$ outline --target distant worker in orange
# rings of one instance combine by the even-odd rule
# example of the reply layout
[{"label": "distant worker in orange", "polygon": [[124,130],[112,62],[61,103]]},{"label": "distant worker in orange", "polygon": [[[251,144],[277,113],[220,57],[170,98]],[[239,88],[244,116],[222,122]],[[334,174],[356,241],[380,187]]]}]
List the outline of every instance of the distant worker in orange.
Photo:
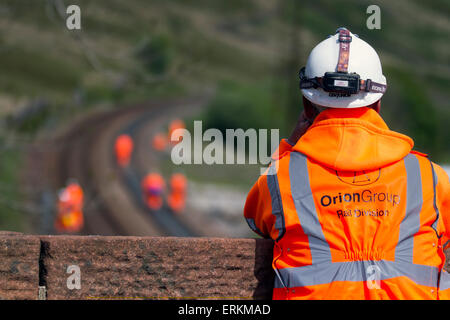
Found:
[{"label": "distant worker in orange", "polygon": [[134,146],[132,138],[128,135],[126,134],[122,134],[117,137],[115,144],[115,150],[117,162],[119,166],[124,167],[128,166],[131,158],[131,156]]},{"label": "distant worker in orange", "polygon": [[148,207],[153,210],[158,210],[162,207],[163,203],[163,195],[165,187],[165,182],[161,175],[157,173],[149,173],[142,181],[141,186],[143,194],[144,200]]},{"label": "distant worker in orange", "polygon": [[152,146],[155,150],[159,151],[163,151],[166,149],[168,142],[167,136],[163,133],[157,133],[153,138],[152,142]]},{"label": "distant worker in orange", "polygon": [[71,181],[66,188],[61,190],[58,196],[58,210],[57,217],[55,223],[55,229],[59,232],[79,232],[82,228],[84,223],[83,212],[84,198],[84,194],[82,189],[80,185],[75,181]]},{"label": "distant worker in orange", "polygon": [[168,202],[169,206],[174,212],[179,213],[183,211],[185,207],[186,196],[187,184],[187,179],[182,173],[177,173],[172,175],[170,182],[170,193],[168,197]]},{"label": "distant worker in orange", "polygon": [[180,129],[184,129],[185,127],[185,126],[184,122],[180,119],[174,119],[169,125],[168,138],[170,142],[174,145],[175,145],[180,142],[182,138],[181,138],[177,141],[172,141],[171,138],[172,135],[175,130]]}]

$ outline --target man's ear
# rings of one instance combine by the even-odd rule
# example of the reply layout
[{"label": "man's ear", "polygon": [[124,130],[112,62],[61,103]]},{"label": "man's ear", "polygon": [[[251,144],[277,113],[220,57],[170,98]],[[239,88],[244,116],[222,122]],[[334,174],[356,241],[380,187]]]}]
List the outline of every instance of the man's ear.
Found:
[{"label": "man's ear", "polygon": [[381,99],[377,101],[369,106],[369,107],[373,109],[378,113],[380,113],[381,105]]},{"label": "man's ear", "polygon": [[317,110],[312,104],[312,103],[303,96],[302,95],[304,110],[305,114],[308,119],[312,123],[317,115],[318,114]]}]

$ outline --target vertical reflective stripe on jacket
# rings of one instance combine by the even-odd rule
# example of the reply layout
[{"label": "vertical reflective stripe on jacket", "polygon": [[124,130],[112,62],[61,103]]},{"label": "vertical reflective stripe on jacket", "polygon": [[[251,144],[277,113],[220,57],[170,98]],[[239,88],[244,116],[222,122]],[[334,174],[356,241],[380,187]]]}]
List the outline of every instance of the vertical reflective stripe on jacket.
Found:
[{"label": "vertical reflective stripe on jacket", "polygon": [[[450,298],[450,274],[444,269],[442,269],[439,276],[439,298],[449,300]],[[436,219],[432,225],[432,226],[436,233],[439,239],[443,234],[439,235],[437,231],[437,226],[440,215],[439,209],[437,205],[437,190],[438,179],[433,165],[430,160],[431,169],[432,167],[433,181],[433,205],[436,212]],[[443,246],[445,247],[445,243]]]},{"label": "vertical reflective stripe on jacket", "polygon": [[[283,207],[280,192],[277,176],[276,169],[276,164],[272,163],[268,170],[266,175],[263,178],[267,181],[261,180],[267,184],[267,189],[270,195],[271,201],[271,214],[275,217],[274,228],[278,231],[277,240],[283,237],[285,231],[285,227]],[[256,223],[254,218],[245,217],[246,221],[249,227],[255,232],[261,236],[265,238],[270,238],[270,235],[265,233],[257,227]]]},{"label": "vertical reflective stripe on jacket", "polygon": [[280,239],[284,235],[285,229],[283,208],[282,203],[278,181],[276,171],[276,164],[273,162],[269,169],[267,177],[267,183],[268,187],[271,197],[272,213],[275,217],[275,227],[278,231],[278,236],[276,240]]},{"label": "vertical reflective stripe on jacket", "polygon": [[437,230],[437,225],[439,218],[440,213],[437,205],[437,189],[436,191],[437,183],[437,176],[433,165],[431,161],[429,161],[431,167],[433,179],[433,204],[436,214],[436,218],[433,224],[432,223],[432,227],[435,231],[439,239],[440,237]]},{"label": "vertical reflective stripe on jacket", "polygon": [[331,262],[331,255],[330,248],[326,240],[321,226],[318,217],[315,206],[313,195],[310,187],[310,183],[307,166],[307,159],[302,153],[293,152],[291,155],[289,165],[289,174],[290,178],[292,195],[299,220],[305,233],[308,237],[312,260],[312,264],[324,262]]},{"label": "vertical reflective stripe on jacket", "polygon": [[413,263],[413,247],[414,235],[419,231],[420,225],[420,214],[422,207],[423,200],[422,197],[422,187],[420,167],[417,157],[409,153],[404,159],[404,161],[407,177],[407,189],[406,210],[404,218],[400,225],[400,231],[395,253],[395,261],[403,261]]},{"label": "vertical reflective stripe on jacket", "polygon": [[[377,266],[380,271],[380,280],[384,280],[399,277],[407,277],[417,284],[436,288],[438,284],[439,271],[437,267],[413,263],[414,236],[420,229],[420,214],[422,206],[422,182],[419,162],[415,155],[410,154],[403,159],[407,176],[407,202],[405,215],[400,225],[399,238],[395,250],[395,260],[362,260],[343,262],[332,262],[330,247],[324,236],[317,214],[308,174],[307,157],[297,152],[290,153],[289,174],[292,195],[297,213],[301,226],[308,237],[312,260],[312,264],[307,266],[283,268],[278,271],[282,278],[283,283],[275,277],[275,288],[284,288],[283,284],[289,288],[326,284],[336,281],[367,281],[368,276],[366,270],[371,265]],[[450,275],[445,274],[441,277],[447,276],[450,280]]]}]

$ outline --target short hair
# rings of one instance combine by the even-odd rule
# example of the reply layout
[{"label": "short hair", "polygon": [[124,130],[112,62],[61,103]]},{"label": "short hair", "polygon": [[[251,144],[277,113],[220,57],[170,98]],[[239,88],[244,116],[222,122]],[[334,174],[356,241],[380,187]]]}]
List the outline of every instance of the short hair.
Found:
[{"label": "short hair", "polygon": [[328,107],[319,105],[312,103],[310,104],[315,108],[316,108],[319,113],[325,110],[326,109],[328,109]]}]

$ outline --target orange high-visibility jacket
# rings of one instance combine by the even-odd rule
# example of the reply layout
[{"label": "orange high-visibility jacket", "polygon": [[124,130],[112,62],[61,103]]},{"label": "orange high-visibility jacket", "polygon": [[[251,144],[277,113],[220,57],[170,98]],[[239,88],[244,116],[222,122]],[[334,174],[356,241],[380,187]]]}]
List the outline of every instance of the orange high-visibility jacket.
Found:
[{"label": "orange high-visibility jacket", "polygon": [[58,202],[58,210],[63,213],[70,211],[80,211],[81,213],[84,203],[84,194],[82,189],[80,185],[76,183],[71,183],[65,188],[61,197]]},{"label": "orange high-visibility jacket", "polygon": [[134,144],[132,139],[129,135],[125,134],[121,134],[123,135],[118,136],[115,143],[115,148],[116,156],[118,164],[124,167],[128,165],[130,161],[132,152],[134,147]]},{"label": "orange high-visibility jacket", "polygon": [[276,274],[273,295],[275,299],[450,299],[450,276],[443,268],[445,258],[443,249],[450,237],[450,185],[448,176],[442,168],[428,160],[425,155],[412,151],[413,141],[407,136],[391,131],[375,110],[364,107],[353,109],[328,109],[320,113],[312,125],[293,147],[284,140],[281,141],[277,160],[273,162],[266,175],[260,177],[249,193],[244,210],[245,217],[251,229],[262,236],[274,239],[273,266]]}]

